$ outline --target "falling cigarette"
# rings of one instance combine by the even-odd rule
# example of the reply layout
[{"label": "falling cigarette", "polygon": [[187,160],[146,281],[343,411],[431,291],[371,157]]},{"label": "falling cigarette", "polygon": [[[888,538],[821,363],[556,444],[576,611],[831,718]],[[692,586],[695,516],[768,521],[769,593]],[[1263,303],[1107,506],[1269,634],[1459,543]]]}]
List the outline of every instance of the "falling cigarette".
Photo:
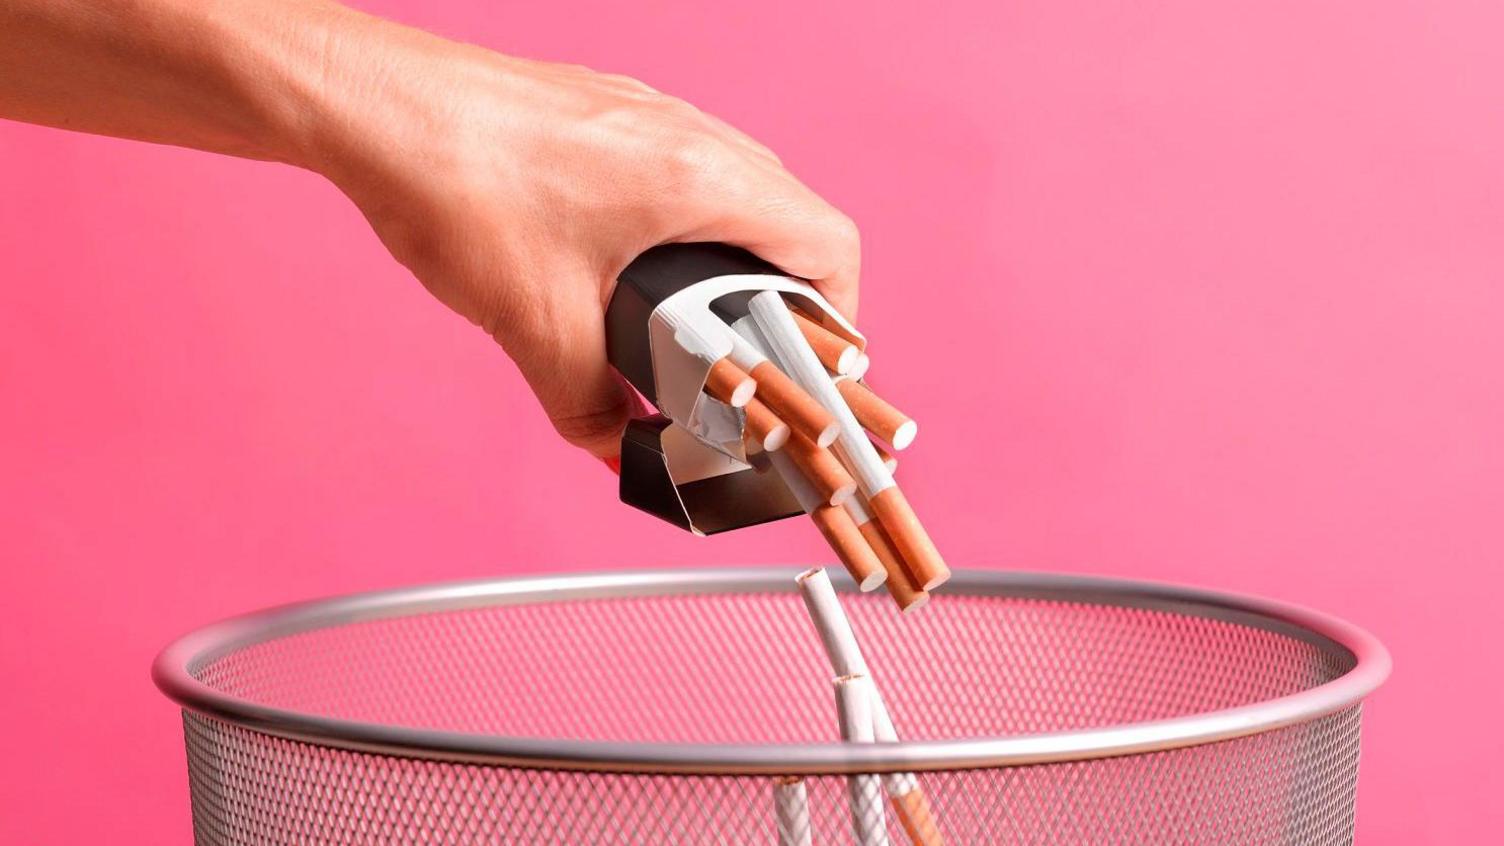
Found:
[{"label": "falling cigarette", "polygon": [[[849,802],[855,841],[862,846],[887,846],[888,842],[883,804],[881,777],[869,774],[855,774],[847,777]],[[875,741],[873,705],[875,698],[869,679],[864,675],[847,675],[834,679],[840,730],[843,740],[850,743],[871,743]]]},{"label": "falling cigarette", "polygon": [[[897,742],[899,738],[886,705],[874,681],[849,621],[825,570],[816,567],[801,574],[795,579],[833,672],[840,676],[856,675],[867,678],[871,690],[874,730],[877,741]],[[906,831],[916,846],[940,846],[942,841],[927,799],[917,778],[912,773],[895,773],[884,777],[883,783]]]},{"label": "falling cigarette", "polygon": [[880,444],[873,443],[873,447],[878,456],[890,474],[896,472],[898,462],[896,458],[885,450]]},{"label": "falling cigarette", "polygon": [[919,578],[919,587],[927,591],[934,589],[950,578],[950,571],[876,452],[866,433],[827,374],[825,369],[801,335],[785,302],[775,291],[765,291],[750,298],[749,309],[766,342],[791,377],[834,415],[841,431],[833,448],[871,502],[873,510],[905,562]]},{"label": "falling cigarette", "polygon": [[757,447],[764,451],[773,452],[782,448],[790,437],[790,428],[782,421],[759,399],[753,398],[744,407],[746,418],[746,434],[748,438],[754,440]]},{"label": "falling cigarette", "polygon": [[856,492],[856,483],[837,458],[828,449],[822,448],[802,434],[791,433],[782,452],[786,452],[819,494],[829,505],[839,505]]},{"label": "falling cigarette", "polygon": [[834,333],[799,312],[790,311],[799,330],[824,366],[831,371],[840,374],[849,373],[862,353],[856,345]]},{"label": "falling cigarette", "polygon": [[891,575],[871,548],[845,509],[840,506],[833,506],[820,495],[803,475],[791,457],[785,452],[767,453],[767,458],[817,526],[852,578],[863,592],[874,590],[892,578],[904,578],[901,574]]},{"label": "falling cigarette", "polygon": [[811,823],[806,785],[801,777],[781,777],[775,781],[773,792],[775,815],[779,846],[812,846]]},{"label": "falling cigarette", "polygon": [[902,450],[911,445],[917,433],[917,423],[876,394],[863,383],[851,378],[837,380],[837,389],[863,427],[891,445],[897,450]]},{"label": "falling cigarette", "polygon": [[738,329],[729,333],[732,341],[731,360],[756,380],[758,397],[795,430],[824,447],[828,447],[837,437],[839,429],[835,419],[823,406],[800,387],[758,348],[759,343],[744,337],[740,332],[755,333],[755,326],[749,321],[739,321]]},{"label": "falling cigarette", "polygon": [[[847,616],[825,570],[814,568],[797,575],[796,581],[811,619],[833,672],[838,676],[859,675],[870,677],[871,673]],[[874,714],[879,738],[885,742],[898,741],[897,733],[882,697],[877,695],[874,704]]]},{"label": "falling cigarette", "polygon": [[913,846],[943,846],[944,841],[939,832],[932,808],[924,791],[918,787],[908,793],[890,797],[890,801],[910,841]]},{"label": "falling cigarette", "polygon": [[729,357],[717,360],[711,366],[704,389],[712,397],[735,408],[745,407],[752,399],[758,386],[755,380],[731,361]]}]

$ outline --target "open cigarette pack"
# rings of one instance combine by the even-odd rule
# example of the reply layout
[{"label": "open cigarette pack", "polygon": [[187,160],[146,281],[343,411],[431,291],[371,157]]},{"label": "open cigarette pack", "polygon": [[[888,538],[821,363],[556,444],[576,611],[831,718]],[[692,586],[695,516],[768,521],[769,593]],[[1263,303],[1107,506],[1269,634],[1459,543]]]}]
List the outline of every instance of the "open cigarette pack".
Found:
[{"label": "open cigarette pack", "polygon": [[867,340],[807,282],[790,277],[744,250],[715,243],[658,246],[634,260],[621,274],[605,315],[610,363],[661,412],[631,421],[622,439],[620,493],[622,501],[697,534],[706,535],[807,513],[863,591],[886,586],[902,610],[916,610],[950,573],[893,478],[893,451],[911,443],[918,426],[864,385]]}]

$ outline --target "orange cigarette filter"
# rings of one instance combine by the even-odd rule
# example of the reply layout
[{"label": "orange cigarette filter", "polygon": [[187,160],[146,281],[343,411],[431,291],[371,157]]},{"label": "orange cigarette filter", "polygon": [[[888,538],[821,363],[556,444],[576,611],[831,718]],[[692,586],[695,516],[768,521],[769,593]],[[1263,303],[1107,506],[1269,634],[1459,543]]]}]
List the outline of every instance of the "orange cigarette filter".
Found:
[{"label": "orange cigarette filter", "polygon": [[785,446],[786,452],[815,489],[823,501],[830,505],[839,505],[856,491],[856,483],[848,472],[828,449],[819,446],[813,441],[798,432],[792,432]]},{"label": "orange cigarette filter", "polygon": [[896,472],[899,461],[880,444],[873,441],[872,445],[889,474]]},{"label": "orange cigarette filter", "polygon": [[843,374],[849,372],[862,352],[852,342],[826,329],[797,310],[790,310],[801,332],[823,365],[830,371]]},{"label": "orange cigarette filter", "polygon": [[860,533],[889,574],[885,585],[890,595],[901,611],[906,613],[918,610],[928,603],[930,596],[927,592],[917,587],[915,578],[907,570],[878,521],[874,519],[857,526]]},{"label": "orange cigarette filter", "polygon": [[755,442],[755,446],[765,451],[776,451],[785,445],[790,435],[790,428],[762,402],[754,396],[744,407],[746,418],[745,434],[747,438]]},{"label": "orange cigarette filter", "polygon": [[727,357],[714,362],[709,372],[705,386],[706,393],[718,400],[731,406],[739,408],[744,407],[752,400],[758,386],[753,378],[734,364]]},{"label": "orange cigarette filter", "polygon": [[843,506],[823,505],[809,514],[850,575],[863,592],[873,590],[884,583],[900,577],[888,572]]},{"label": "orange cigarette filter", "polygon": [[898,487],[890,486],[872,497],[870,501],[873,512],[890,538],[906,569],[913,574],[917,586],[931,592],[950,578],[951,572]]},{"label": "orange cigarette filter", "polygon": [[917,787],[907,793],[892,797],[891,803],[901,824],[913,846],[943,846],[944,841],[940,834],[929,802],[922,788]]},{"label": "orange cigarette filter", "polygon": [[864,384],[852,379],[843,379],[838,382],[837,388],[860,424],[866,429],[899,450],[909,447],[917,434],[917,423],[877,395]]},{"label": "orange cigarette filter", "polygon": [[773,363],[769,361],[763,361],[754,368],[751,375],[756,380],[758,397],[792,428],[822,447],[828,447],[838,437],[839,427],[833,415]]}]

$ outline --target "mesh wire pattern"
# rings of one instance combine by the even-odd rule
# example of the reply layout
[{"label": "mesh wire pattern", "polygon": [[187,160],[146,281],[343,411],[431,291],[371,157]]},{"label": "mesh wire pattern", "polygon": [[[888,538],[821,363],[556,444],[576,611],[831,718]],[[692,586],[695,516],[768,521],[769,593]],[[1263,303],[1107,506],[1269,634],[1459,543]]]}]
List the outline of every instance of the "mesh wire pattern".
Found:
[{"label": "mesh wire pattern", "polygon": [[[791,581],[788,591],[551,599],[387,616],[268,637],[189,668],[209,688],[261,705],[336,719],[487,735],[614,742],[783,745],[826,744],[838,741],[828,666]],[[857,843],[852,808],[872,816],[894,844],[911,843],[877,779],[821,774],[800,776],[808,807],[808,829],[778,835],[774,776],[600,772],[459,762],[355,750],[276,736],[188,710],[184,716],[196,843],[205,844],[702,844]],[[902,737],[911,741],[1013,736],[1120,726],[1254,704],[1317,687],[1353,669],[1353,654],[1290,631],[1173,608],[1119,605],[1107,600],[947,594],[916,615],[901,617],[882,596],[843,594],[843,601]],[[1335,844],[1352,842],[1361,707],[1355,704],[1318,718],[1232,739],[1137,754],[1025,765],[924,771],[917,779],[933,810],[936,829],[916,841],[956,844]],[[852,797],[851,784],[878,795]]]}]

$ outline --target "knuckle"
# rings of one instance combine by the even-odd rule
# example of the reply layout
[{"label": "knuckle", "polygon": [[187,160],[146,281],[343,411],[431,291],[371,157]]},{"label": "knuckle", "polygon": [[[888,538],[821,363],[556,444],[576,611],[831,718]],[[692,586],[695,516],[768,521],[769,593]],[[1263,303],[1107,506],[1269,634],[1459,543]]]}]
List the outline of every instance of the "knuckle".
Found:
[{"label": "knuckle", "polygon": [[686,119],[699,120],[703,118],[703,114],[698,108],[688,101],[668,95],[660,95],[659,105],[671,114]]},{"label": "knuckle", "polygon": [[694,189],[714,184],[724,179],[724,150],[721,144],[709,135],[697,132],[687,132],[674,139],[669,147],[667,168],[673,182],[682,188]]},{"label": "knuckle", "polygon": [[837,211],[834,215],[832,222],[833,237],[844,247],[848,249],[858,249],[860,244],[860,231],[854,220],[844,213]]},{"label": "knuckle", "polygon": [[603,79],[615,85],[646,94],[654,95],[658,93],[656,89],[636,78],[622,74],[612,74],[602,74]]}]

